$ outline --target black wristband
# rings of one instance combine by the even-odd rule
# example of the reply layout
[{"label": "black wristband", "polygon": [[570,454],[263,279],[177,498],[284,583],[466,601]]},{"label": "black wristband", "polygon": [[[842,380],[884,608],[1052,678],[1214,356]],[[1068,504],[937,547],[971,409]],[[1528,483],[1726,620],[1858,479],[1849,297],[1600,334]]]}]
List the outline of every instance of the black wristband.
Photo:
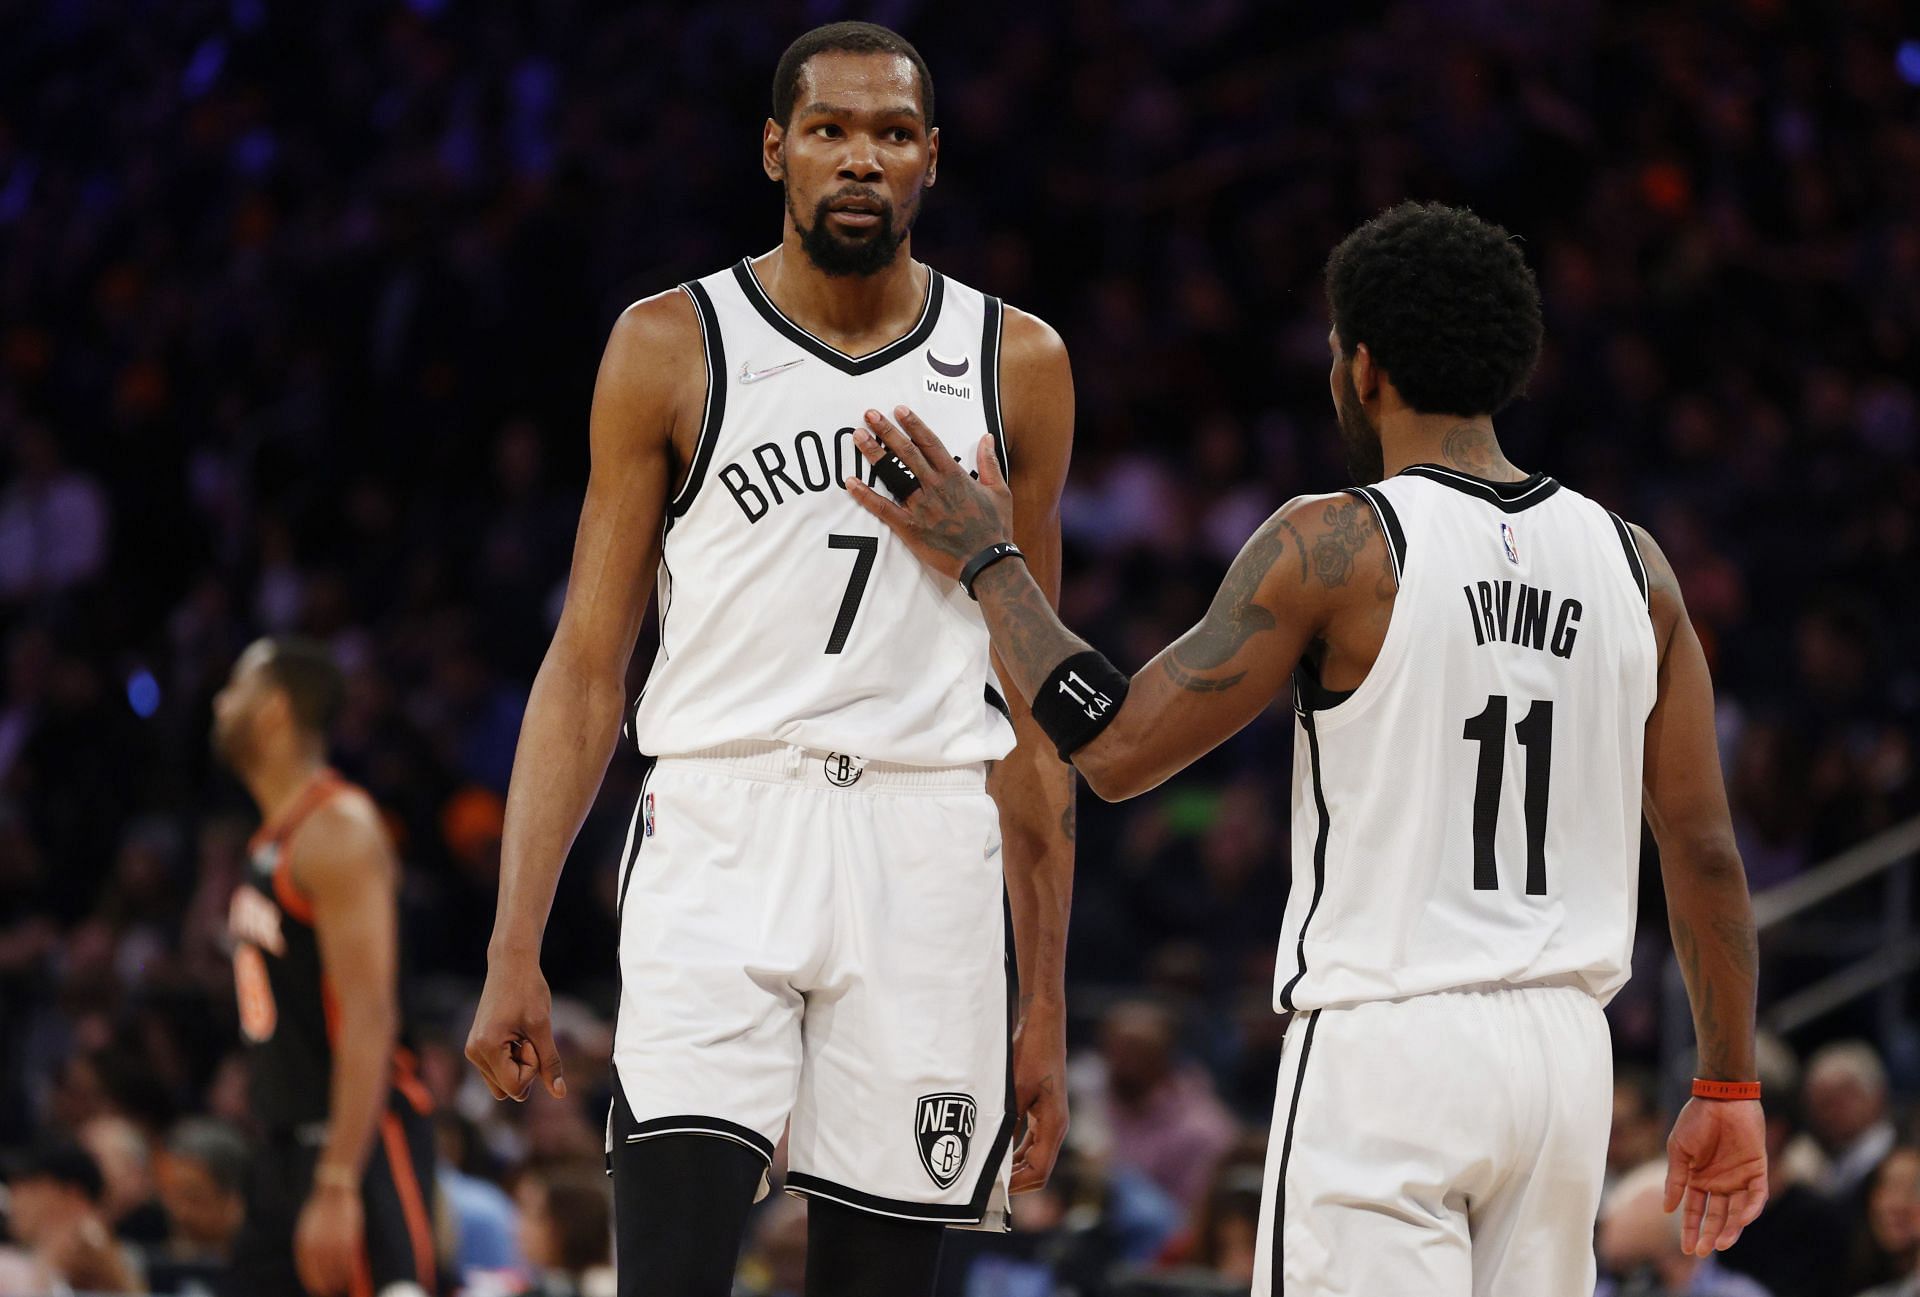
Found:
[{"label": "black wristband", "polygon": [[1087,650],[1069,657],[1054,668],[1032,700],[1032,716],[1055,745],[1061,760],[1070,761],[1072,754],[1099,735],[1115,718],[1129,690],[1130,680],[1098,652]]},{"label": "black wristband", "polygon": [[968,561],[959,574],[958,581],[970,598],[977,600],[974,585],[979,576],[989,567],[1005,558],[1020,558],[1024,562],[1024,554],[1012,542],[998,542],[980,551]]}]

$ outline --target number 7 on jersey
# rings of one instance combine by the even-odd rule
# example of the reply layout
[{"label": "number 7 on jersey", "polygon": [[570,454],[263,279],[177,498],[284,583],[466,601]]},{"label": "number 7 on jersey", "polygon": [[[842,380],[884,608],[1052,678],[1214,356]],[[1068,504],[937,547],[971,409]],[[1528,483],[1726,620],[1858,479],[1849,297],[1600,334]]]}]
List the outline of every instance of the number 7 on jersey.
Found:
[{"label": "number 7 on jersey", "polygon": [[855,563],[824,653],[839,654],[844,648],[870,577],[877,553],[878,537],[837,534],[829,534],[829,548],[836,550],[850,549],[856,551]]}]

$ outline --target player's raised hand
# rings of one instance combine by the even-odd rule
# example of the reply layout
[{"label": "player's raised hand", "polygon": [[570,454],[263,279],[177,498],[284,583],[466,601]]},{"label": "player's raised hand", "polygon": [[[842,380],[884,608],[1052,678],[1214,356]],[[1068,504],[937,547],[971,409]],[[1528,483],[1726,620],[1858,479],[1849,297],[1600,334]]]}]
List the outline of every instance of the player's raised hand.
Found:
[{"label": "player's raised hand", "polygon": [[1682,1242],[1686,1254],[1703,1257],[1732,1246],[1744,1228],[1758,1217],[1769,1196],[1764,1115],[1760,1101],[1693,1100],[1680,1113],[1667,1144],[1669,1161],[1663,1210],[1671,1212],[1684,1203]]},{"label": "player's raised hand", "polygon": [[983,437],[977,451],[978,481],[961,469],[937,437],[908,407],[895,407],[899,426],[875,409],[865,412],[866,427],[856,431],[856,444],[867,461],[878,464],[890,452],[902,462],[919,485],[899,504],[852,476],[845,485],[857,502],[884,522],[928,567],[956,580],[965,564],[983,549],[1011,538],[1012,498],[990,437]]},{"label": "player's raised hand", "polygon": [[562,1099],[567,1093],[560,1057],[552,1035],[550,989],[536,962],[506,965],[491,963],[464,1053],[486,1081],[495,1099],[526,1100],[536,1079],[542,1079],[551,1095]]}]

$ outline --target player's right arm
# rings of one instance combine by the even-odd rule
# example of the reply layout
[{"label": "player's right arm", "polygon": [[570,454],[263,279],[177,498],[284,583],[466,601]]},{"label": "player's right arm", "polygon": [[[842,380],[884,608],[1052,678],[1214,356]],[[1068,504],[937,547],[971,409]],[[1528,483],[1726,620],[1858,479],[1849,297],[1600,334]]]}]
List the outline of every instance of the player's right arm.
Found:
[{"label": "player's right arm", "polygon": [[[1673,940],[1690,999],[1703,1079],[1753,1081],[1757,948],[1749,890],[1735,839],[1719,761],[1711,678],[1670,564],[1649,535],[1637,526],[1633,531],[1648,574],[1650,611],[1659,652],[1658,695],[1645,730],[1644,808],[1658,843]],[[1691,1100],[1682,1111],[1668,1144],[1667,1211],[1684,1203],[1683,1244],[1687,1252],[1701,1256],[1730,1246],[1765,1205],[1768,1189],[1763,1116],[1759,1101]]]},{"label": "player's right arm", "polygon": [[516,751],[506,809],[496,920],[488,949],[488,975],[465,1051],[497,1098],[525,1099],[537,1075],[557,1097],[566,1091],[550,1025],[550,994],[538,964],[543,933],[566,854],[597,793],[619,732],[626,699],[626,670],[652,588],[678,444],[691,444],[704,400],[706,374],[697,318],[685,294],[677,290],[634,304],[615,323],[599,368],[590,421],[591,465],[560,622],[533,684]]}]

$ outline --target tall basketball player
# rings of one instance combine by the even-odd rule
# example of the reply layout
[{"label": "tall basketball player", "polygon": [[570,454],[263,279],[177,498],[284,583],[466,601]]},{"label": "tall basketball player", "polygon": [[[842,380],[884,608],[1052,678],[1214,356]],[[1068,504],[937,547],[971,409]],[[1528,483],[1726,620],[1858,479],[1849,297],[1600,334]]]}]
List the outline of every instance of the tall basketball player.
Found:
[{"label": "tall basketball player", "polygon": [[1648,535],[1551,478],[1517,470],[1500,450],[1491,418],[1521,391],[1538,355],[1542,326],[1535,280],[1506,233],[1459,209],[1405,204],[1353,232],[1329,260],[1333,402],[1359,489],[1288,502],[1246,544],[1204,619],[1130,680],[1063,626],[1007,547],[1007,498],[989,461],[977,483],[956,472],[925,423],[899,410],[906,433],[870,410],[863,454],[896,453],[922,482],[902,507],[855,480],[848,490],[931,566],[978,596],[1000,657],[1040,723],[1104,798],[1129,797],[1157,785],[1233,734],[1290,686],[1299,727],[1293,768],[1294,884],[1283,916],[1276,1007],[1288,1013],[1254,1293],[1557,1297],[1594,1290],[1592,1236],[1610,1119],[1611,1043],[1601,1008],[1629,976],[1643,807],[1659,842],[1674,939],[1693,1005],[1701,1072],[1669,1142],[1668,1211],[1684,1203],[1684,1246],[1700,1254],[1729,1246],[1762,1208],[1768,1188],[1753,1046],[1756,953],[1749,898],[1720,779],[1709,674],[1670,567]]},{"label": "tall basketball player", "polygon": [[214,746],[256,801],[264,823],[251,843],[249,873],[231,901],[229,920],[240,1022],[248,1048],[252,1111],[265,1132],[251,1171],[244,1228],[236,1245],[232,1271],[234,1297],[298,1297],[302,1294],[386,1297],[434,1291],[431,1102],[399,1040],[396,862],[373,801],[327,766],[325,736],[343,697],[340,675],[323,645],[287,638],[257,641],[243,653],[215,702]]},{"label": "tall basketball player", "polygon": [[[653,757],[620,867],[621,984],[609,1135],[621,1293],[689,1297],[728,1293],[749,1206],[786,1131],[789,1190],[810,1199],[808,1293],[908,1297],[930,1291],[943,1228],[999,1222],[1012,1159],[1011,1190],[1043,1183],[1064,1131],[1062,952],[1071,871],[1071,776],[1019,705],[1008,708],[978,609],[924,569],[839,484],[864,464],[849,416],[866,405],[924,401],[976,436],[999,478],[1012,481],[1012,531],[1034,556],[1036,579],[1050,591],[1057,580],[1058,501],[1070,448],[1072,381],[1062,343],[1048,327],[912,258],[909,234],[940,161],[933,89],[924,61],[895,33],[855,22],[807,33],[784,53],[776,74],[760,162],[783,190],[786,222],[773,251],[630,307],[616,324],[600,372],[591,421],[592,463],[564,612],[535,683],[510,791],[489,975],[466,1052],[500,1097],[564,1091],[537,954],[559,869],[608,763],[623,707],[624,672],[650,592],[658,593],[660,650],[629,723],[638,750]],[[1017,1042],[1010,1046],[1009,911],[1026,999]],[[977,471],[971,436],[956,468]]]}]

